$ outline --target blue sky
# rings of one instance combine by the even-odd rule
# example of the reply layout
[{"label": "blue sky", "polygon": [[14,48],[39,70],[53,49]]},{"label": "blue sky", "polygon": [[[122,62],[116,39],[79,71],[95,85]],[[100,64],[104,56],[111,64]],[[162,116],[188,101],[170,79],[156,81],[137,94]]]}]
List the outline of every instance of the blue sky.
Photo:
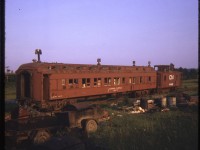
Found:
[{"label": "blue sky", "polygon": [[152,65],[165,64],[173,63],[177,69],[178,67],[189,68],[198,68],[198,0],[6,0],[5,29],[6,44],[5,53],[5,65],[14,71],[22,64],[32,62],[32,59],[37,59],[34,50],[38,48],[42,50],[41,60],[45,62],[80,63],[81,64],[96,64],[97,58],[101,58],[101,64],[109,65],[132,65],[132,60],[136,61],[136,65],[145,66],[150,60]]}]

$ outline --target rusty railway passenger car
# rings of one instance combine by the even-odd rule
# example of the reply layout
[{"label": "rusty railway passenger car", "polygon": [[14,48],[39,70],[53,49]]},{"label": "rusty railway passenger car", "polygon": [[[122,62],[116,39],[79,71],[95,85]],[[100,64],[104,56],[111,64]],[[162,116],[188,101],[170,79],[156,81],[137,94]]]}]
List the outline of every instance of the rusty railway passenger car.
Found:
[{"label": "rusty railway passenger car", "polygon": [[42,62],[38,61],[21,65],[16,72],[17,78],[17,100],[26,102],[39,104],[39,108],[48,108],[52,107],[58,109],[62,108],[64,105],[72,100],[76,100],[80,98],[85,98],[105,95],[109,96],[124,93],[131,93],[136,92],[147,93],[151,91],[156,89],[157,83],[157,73],[154,68],[149,65],[147,66],[135,66],[135,62],[133,62],[133,66],[102,65],[98,61],[98,65],[86,64],[72,64],[54,63],[50,63]]}]

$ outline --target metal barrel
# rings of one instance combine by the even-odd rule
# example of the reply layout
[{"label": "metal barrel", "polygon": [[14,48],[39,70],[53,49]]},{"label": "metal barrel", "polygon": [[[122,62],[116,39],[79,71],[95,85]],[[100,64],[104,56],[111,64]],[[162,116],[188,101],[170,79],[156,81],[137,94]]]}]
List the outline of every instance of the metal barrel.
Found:
[{"label": "metal barrel", "polygon": [[148,104],[146,99],[141,99],[140,102],[140,106],[144,109],[148,109]]},{"label": "metal barrel", "polygon": [[168,97],[167,102],[168,102],[168,106],[171,107],[177,106],[176,105],[176,97]]},{"label": "metal barrel", "polygon": [[165,97],[161,98],[161,107],[165,107],[163,108],[167,107],[167,99],[168,98]]},{"label": "metal barrel", "polygon": [[150,99],[148,100],[147,101],[147,109],[150,109],[154,107],[154,100]]}]

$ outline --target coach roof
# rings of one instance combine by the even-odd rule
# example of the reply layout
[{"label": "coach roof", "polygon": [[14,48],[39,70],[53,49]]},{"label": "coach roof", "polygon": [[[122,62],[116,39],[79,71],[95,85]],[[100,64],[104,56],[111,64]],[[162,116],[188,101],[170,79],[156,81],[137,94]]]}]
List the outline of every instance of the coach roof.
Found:
[{"label": "coach roof", "polygon": [[34,70],[38,72],[49,73],[54,73],[70,71],[70,72],[74,70],[75,71],[86,71],[90,72],[97,71],[101,72],[110,71],[124,72],[125,71],[130,72],[134,71],[135,72],[155,71],[153,67],[149,66],[130,66],[112,65],[103,65],[85,64],[71,64],[57,63],[53,63],[41,62],[43,63],[36,62],[32,62],[34,63],[29,63],[21,65],[16,72],[17,73],[21,72],[21,71],[25,70],[29,71]]}]

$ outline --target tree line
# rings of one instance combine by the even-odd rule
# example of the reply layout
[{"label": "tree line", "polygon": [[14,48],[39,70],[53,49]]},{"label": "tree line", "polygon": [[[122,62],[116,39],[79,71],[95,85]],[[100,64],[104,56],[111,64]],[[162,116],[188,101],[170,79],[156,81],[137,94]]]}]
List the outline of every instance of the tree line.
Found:
[{"label": "tree line", "polygon": [[182,72],[182,78],[183,80],[194,79],[198,79],[198,69],[193,68],[189,69],[180,67],[181,68],[175,69],[178,71]]}]

